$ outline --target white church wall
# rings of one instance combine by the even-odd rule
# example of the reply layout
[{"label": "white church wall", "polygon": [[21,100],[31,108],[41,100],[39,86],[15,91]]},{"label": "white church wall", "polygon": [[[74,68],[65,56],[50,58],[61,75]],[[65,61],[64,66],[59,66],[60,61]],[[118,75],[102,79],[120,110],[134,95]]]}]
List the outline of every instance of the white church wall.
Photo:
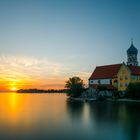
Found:
[{"label": "white church wall", "polygon": [[98,79],[94,80],[90,80],[89,83],[89,84],[93,85],[91,84],[110,84],[111,79]]}]

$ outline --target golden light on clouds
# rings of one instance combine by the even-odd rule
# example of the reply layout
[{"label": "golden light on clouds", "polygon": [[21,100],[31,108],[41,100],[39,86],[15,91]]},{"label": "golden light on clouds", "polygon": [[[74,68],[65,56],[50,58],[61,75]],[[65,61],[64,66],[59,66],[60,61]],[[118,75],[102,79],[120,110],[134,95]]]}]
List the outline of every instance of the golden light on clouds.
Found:
[{"label": "golden light on clouds", "polygon": [[72,70],[72,68],[68,65],[64,65],[60,63],[51,61],[47,59],[38,59],[26,57],[12,56],[0,56],[0,90],[4,90],[15,91],[22,88],[30,88],[49,89],[60,89],[64,88],[65,82],[68,78],[76,75],[82,78],[86,79],[89,75],[89,73],[85,72],[80,72]]}]

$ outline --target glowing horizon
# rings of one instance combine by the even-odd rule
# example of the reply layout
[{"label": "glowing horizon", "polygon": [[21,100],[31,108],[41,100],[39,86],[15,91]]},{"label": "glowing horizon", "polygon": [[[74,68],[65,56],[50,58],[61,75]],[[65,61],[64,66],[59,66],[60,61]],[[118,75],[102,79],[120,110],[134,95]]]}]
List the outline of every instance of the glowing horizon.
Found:
[{"label": "glowing horizon", "polygon": [[64,68],[64,67],[62,64],[51,61],[44,59],[41,60],[33,58],[14,56],[2,56],[4,57],[0,57],[0,65],[1,69],[0,76],[0,90],[4,90],[15,91],[19,89],[35,88],[42,89],[63,89],[66,81],[68,80],[68,78],[75,74],[81,76],[85,80],[87,76],[88,78],[89,73],[77,71],[73,72],[68,66]]}]

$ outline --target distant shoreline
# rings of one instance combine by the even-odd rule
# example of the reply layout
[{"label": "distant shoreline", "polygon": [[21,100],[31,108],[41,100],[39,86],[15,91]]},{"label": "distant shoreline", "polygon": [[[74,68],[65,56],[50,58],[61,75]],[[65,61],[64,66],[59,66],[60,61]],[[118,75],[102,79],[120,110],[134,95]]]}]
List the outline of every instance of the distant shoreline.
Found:
[{"label": "distant shoreline", "polygon": [[16,93],[66,93],[66,90],[64,89],[55,90],[55,89],[44,90],[40,89],[19,89],[21,90],[17,90]]}]

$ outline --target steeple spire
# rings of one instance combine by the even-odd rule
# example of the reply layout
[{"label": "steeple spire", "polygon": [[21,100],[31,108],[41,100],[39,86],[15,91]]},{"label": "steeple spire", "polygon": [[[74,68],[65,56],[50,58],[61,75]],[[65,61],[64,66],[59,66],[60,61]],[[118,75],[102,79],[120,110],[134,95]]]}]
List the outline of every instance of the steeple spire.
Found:
[{"label": "steeple spire", "polygon": [[131,38],[131,45],[133,45],[133,38]]}]

